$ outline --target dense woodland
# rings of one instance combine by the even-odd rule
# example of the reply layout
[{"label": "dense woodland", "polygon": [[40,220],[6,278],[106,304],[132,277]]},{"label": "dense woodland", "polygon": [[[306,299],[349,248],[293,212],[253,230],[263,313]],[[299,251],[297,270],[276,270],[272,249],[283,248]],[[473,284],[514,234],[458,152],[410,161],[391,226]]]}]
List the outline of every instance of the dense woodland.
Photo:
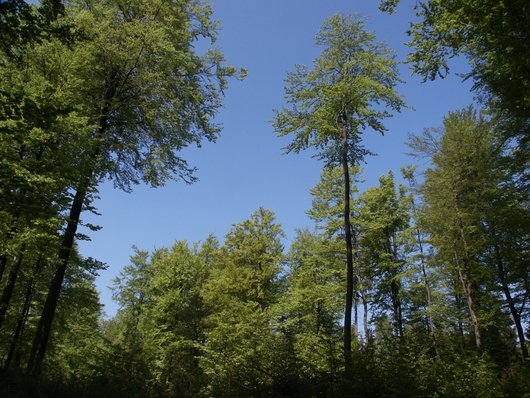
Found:
[{"label": "dense woodland", "polygon": [[[229,79],[244,79],[246,71],[229,65],[218,50],[195,53],[197,41],[215,43],[216,29],[210,5],[200,0],[44,0],[37,4],[16,0],[1,0],[0,11],[0,396],[12,397],[530,397],[530,200],[529,161],[530,113],[530,6],[526,0],[418,0],[409,33],[411,70],[427,79],[444,78],[451,56],[467,57],[477,103],[454,111],[407,139],[411,154],[427,168],[405,165],[380,177],[378,185],[361,191],[362,169],[370,152],[363,145],[363,133],[386,133],[385,119],[408,105],[395,88],[400,81],[393,52],[370,33],[359,16],[334,15],[325,20],[314,41],[322,50],[313,64],[286,71],[285,105],[276,111],[271,130],[290,139],[286,152],[313,151],[323,164],[320,182],[312,189],[311,229],[301,229],[287,248],[280,222],[271,210],[259,208],[244,221],[233,226],[223,239],[207,236],[200,242],[183,241],[151,252],[135,249],[112,288],[120,309],[112,319],[104,318],[94,282],[104,263],[79,255],[75,241],[89,238],[77,232],[82,212],[93,212],[98,185],[108,178],[127,192],[140,182],[157,187],[171,180],[194,182],[194,167],[179,155],[182,148],[217,139],[221,129],[213,122]],[[392,12],[403,3],[382,0],[381,12]]]}]

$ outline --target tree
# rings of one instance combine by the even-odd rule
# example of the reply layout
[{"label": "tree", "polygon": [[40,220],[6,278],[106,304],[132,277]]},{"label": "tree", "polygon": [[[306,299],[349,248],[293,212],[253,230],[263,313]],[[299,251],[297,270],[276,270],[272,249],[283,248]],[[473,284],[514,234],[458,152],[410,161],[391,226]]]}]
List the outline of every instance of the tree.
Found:
[{"label": "tree", "polygon": [[141,321],[143,332],[142,344],[147,355],[151,377],[150,383],[153,395],[195,397],[203,386],[203,375],[199,366],[200,344],[205,338],[203,328],[207,310],[200,296],[201,289],[208,279],[212,262],[211,257],[216,255],[218,241],[210,236],[201,247],[195,245],[191,247],[184,241],[176,242],[171,249],[159,253],[152,260],[152,277],[148,289],[152,302],[147,305]]},{"label": "tree", "polygon": [[392,316],[393,333],[395,337],[403,337],[404,317],[404,304],[403,281],[409,264],[412,245],[412,236],[409,224],[410,214],[410,198],[402,185],[396,187],[393,172],[387,174],[380,177],[379,186],[371,188],[364,192],[359,199],[359,221],[361,228],[361,242],[362,258],[366,268],[372,280],[374,293],[374,305],[380,308],[384,314],[387,308],[389,302]]},{"label": "tree", "polygon": [[299,380],[299,385],[303,387],[300,393],[312,396],[320,395],[331,396],[337,389],[337,383],[343,370],[340,364],[340,323],[342,315],[342,294],[344,282],[342,267],[344,261],[341,248],[341,241],[324,235],[301,230],[296,237],[287,256],[288,271],[287,280],[287,291],[281,296],[280,305],[285,318],[282,328],[288,339],[292,342],[294,359]]},{"label": "tree", "polygon": [[[417,280],[421,280],[420,284],[424,294],[420,294],[421,297],[419,306],[425,309],[422,317],[427,317],[427,323],[426,327],[431,337],[432,345],[435,355],[436,353],[436,335],[435,331],[436,327],[434,320],[434,298],[433,279],[429,271],[429,258],[427,248],[426,235],[423,230],[420,219],[421,203],[417,203],[418,187],[415,174],[417,166],[408,166],[401,169],[402,176],[409,183],[407,188],[410,194],[410,214],[414,239],[414,252],[411,258],[413,265],[415,262],[418,275]],[[416,286],[413,284],[412,289]]]},{"label": "tree", "polygon": [[221,53],[211,50],[201,57],[194,52],[194,43],[201,38],[213,41],[215,37],[215,28],[210,20],[211,10],[209,6],[199,1],[147,3],[139,0],[125,4],[118,1],[105,1],[73,2],[66,8],[67,18],[73,20],[81,40],[73,48],[72,59],[78,80],[82,83],[75,94],[81,102],[90,130],[87,144],[80,152],[80,176],[76,183],[58,257],[60,261],[52,281],[36,334],[28,366],[29,372],[38,373],[44,356],[61,287],[83,207],[90,193],[104,176],[112,178],[117,186],[126,189],[142,180],[154,186],[159,186],[170,178],[193,182],[192,170],[178,154],[179,150],[191,144],[200,145],[201,139],[214,140],[220,129],[211,121],[220,104],[220,99],[228,77],[235,73],[234,67],[224,67]]},{"label": "tree", "polygon": [[[430,234],[430,241],[437,253],[438,261],[445,265],[445,273],[453,275],[459,281],[473,329],[473,334],[477,351],[499,349],[500,343],[484,342],[506,326],[499,299],[493,292],[498,291],[504,296],[521,343],[521,352],[524,358],[525,339],[519,320],[524,306],[516,311],[510,290],[516,287],[519,296],[526,297],[524,285],[527,275],[527,270],[520,274],[519,261],[512,257],[512,253],[525,253],[527,242],[525,235],[522,231],[528,223],[528,217],[524,214],[524,201],[515,187],[499,143],[499,131],[494,123],[480,116],[471,108],[449,113],[444,120],[444,130],[428,130],[421,136],[412,137],[410,144],[417,153],[426,155],[432,159],[434,166],[426,171],[424,184],[421,189],[425,204],[423,218]],[[503,218],[509,214],[508,219],[518,217],[516,221],[506,223]],[[511,283],[505,279],[510,274]]]},{"label": "tree", "polygon": [[[322,233],[338,250],[337,240],[344,240],[344,225],[343,221],[344,199],[342,184],[343,170],[339,167],[325,167],[321,174],[321,181],[309,191],[313,197],[312,207],[307,213],[315,223],[318,231]],[[357,184],[359,180],[360,171],[358,166],[350,167],[349,173],[350,179],[350,218],[355,221],[351,225],[351,232],[355,280],[353,297],[354,325],[354,332],[357,338],[361,335],[359,331],[359,299],[363,304],[363,332],[365,340],[369,342],[368,313],[368,300],[367,293],[369,282],[362,267],[360,244],[361,234],[358,221],[358,211]],[[342,256],[344,262],[344,255]]]},{"label": "tree", "polygon": [[283,258],[281,239],[284,233],[278,224],[274,222],[274,213],[260,207],[250,218],[235,226],[226,235],[224,244],[220,249],[209,279],[202,287],[201,295],[210,313],[205,321],[205,338],[201,350],[200,364],[208,380],[207,393],[212,396],[225,397],[237,396],[244,397],[274,395],[275,384],[280,378],[278,373],[285,368],[282,364],[283,356],[280,348],[283,344],[280,333],[275,333],[274,326],[277,322],[274,307],[278,300],[282,286],[279,275]]},{"label": "tree", "polygon": [[[59,2],[43,2],[39,7],[27,5],[23,2],[2,2],[2,21],[6,34],[6,47],[0,53],[0,77],[3,83],[0,89],[0,123],[2,134],[0,142],[0,276],[9,264],[10,269],[0,304],[0,320],[8,307],[19,273],[24,270],[24,261],[36,256],[32,251],[57,245],[59,231],[63,222],[61,215],[68,203],[73,183],[78,177],[78,152],[85,142],[83,138],[89,130],[86,117],[80,116],[80,105],[72,93],[76,91],[78,82],[71,66],[70,58],[72,53],[65,43],[69,35],[60,36],[57,19],[61,14],[62,6]],[[71,91],[63,89],[67,81]]]},{"label": "tree", "polygon": [[350,376],[352,367],[351,350],[351,322],[353,291],[353,251],[351,235],[350,208],[349,166],[357,164],[368,154],[361,144],[361,132],[369,128],[382,134],[385,130],[382,120],[391,115],[387,109],[399,111],[405,104],[393,89],[398,81],[397,68],[391,52],[385,45],[375,42],[375,36],[365,31],[363,20],[358,17],[335,15],[326,20],[316,38],[316,44],[324,46],[324,51],[315,61],[312,69],[299,65],[287,76],[286,98],[289,105],[276,112],[273,124],[275,130],[279,136],[293,135],[294,139],[286,148],[286,152],[298,152],[312,147],[318,150],[317,156],[330,164],[342,164],[344,180],[344,234],[346,249],[346,283],[344,339],[344,357],[346,374]]},{"label": "tree", "polygon": [[[415,8],[419,21],[411,23],[409,33],[413,50],[409,57],[413,71],[426,79],[433,79],[446,76],[449,70],[448,63],[449,59],[461,54],[468,58],[471,70],[464,75],[464,79],[471,78],[474,82],[474,90],[484,96],[488,103],[498,110],[502,118],[517,119],[516,129],[508,132],[518,134],[527,144],[530,137],[530,80],[527,61],[530,50],[530,7],[526,0],[514,0],[503,2],[492,0],[481,1],[469,0],[446,1],[442,0],[423,0],[416,2]],[[382,8],[391,12],[398,2],[397,0],[382,1]]]}]

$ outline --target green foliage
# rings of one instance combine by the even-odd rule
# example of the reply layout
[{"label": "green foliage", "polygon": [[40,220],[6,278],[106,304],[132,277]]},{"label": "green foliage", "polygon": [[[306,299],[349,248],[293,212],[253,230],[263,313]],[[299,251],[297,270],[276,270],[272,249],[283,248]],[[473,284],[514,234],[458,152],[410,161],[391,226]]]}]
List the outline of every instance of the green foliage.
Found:
[{"label": "green foliage", "polygon": [[403,333],[403,315],[404,307],[403,298],[404,294],[403,283],[404,278],[409,271],[410,265],[409,257],[413,246],[413,236],[409,224],[411,205],[411,197],[406,194],[403,185],[396,188],[392,171],[385,176],[381,176],[379,180],[379,186],[370,188],[360,196],[358,209],[359,215],[361,256],[365,275],[369,275],[372,285],[374,306],[383,312],[390,310],[393,314],[394,334],[400,337]]},{"label": "green foliage", "polygon": [[206,320],[207,329],[205,334],[206,342],[201,349],[205,351],[199,362],[209,380],[206,390],[208,395],[217,396],[255,396],[272,390],[277,373],[282,367],[282,357],[272,348],[282,344],[281,337],[274,333],[275,313],[273,307],[276,303],[281,292],[281,284],[279,278],[280,268],[283,257],[281,240],[283,233],[278,224],[274,223],[274,214],[270,211],[260,208],[249,219],[233,227],[226,237],[224,245],[220,249],[217,262],[212,270],[211,277],[201,290],[201,295],[211,312]]},{"label": "green foliage", "polygon": [[[412,149],[431,163],[420,185],[415,182],[413,167],[403,171],[410,190],[397,184],[391,171],[358,196],[359,163],[368,152],[360,143],[363,131],[386,132],[383,120],[405,105],[394,89],[399,80],[392,52],[367,31],[360,17],[335,15],[326,20],[315,40],[324,49],[311,67],[298,66],[286,78],[286,107],[276,112],[273,124],[278,136],[293,135],[287,153],[313,148],[327,164],[315,189],[309,214],[317,231],[300,230],[284,255],[284,234],[271,211],[261,208],[229,231],[221,244],[212,235],[199,245],[183,242],[149,252],[136,249],[114,284],[114,298],[121,306],[116,316],[104,321],[93,278],[104,265],[78,256],[74,247],[60,247],[65,225],[79,222],[69,212],[75,192],[83,194],[78,204],[91,211],[97,183],[108,177],[125,190],[142,181],[156,187],[172,178],[194,182],[193,170],[180,155],[182,148],[217,139],[219,128],[214,121],[228,78],[246,74],[227,65],[217,49],[197,54],[196,45],[213,46],[217,34],[210,4],[198,0],[149,2],[141,0],[42,1],[38,5],[16,0],[0,1],[0,268],[2,321],[0,325],[0,396],[218,397],[325,397],[342,396],[387,397],[529,397],[528,353],[525,332],[529,319],[529,257],[528,166],[524,151],[528,118],[528,6],[521,2],[417,1],[418,21],[411,26],[413,70],[428,79],[448,73],[448,58],[463,53],[473,64],[468,76],[491,106],[489,119],[471,108],[449,113],[440,129],[430,129],[410,139]],[[56,275],[58,251],[72,249],[41,380],[25,377],[24,369],[51,277]],[[348,263],[354,295],[346,299],[356,308],[352,363],[343,360],[342,339],[352,330],[343,317],[345,275],[342,239],[351,231],[354,263]],[[380,9],[392,13],[399,0],[384,0]],[[358,316],[363,314],[364,331],[360,332]],[[347,200],[354,205],[344,215]],[[344,196],[346,181],[352,188]]]},{"label": "green foliage", "polygon": [[283,331],[292,341],[294,354],[300,379],[320,390],[332,390],[331,382],[336,381],[343,369],[340,365],[340,336],[342,311],[344,278],[343,273],[343,261],[339,255],[342,246],[340,240],[332,239],[303,230],[299,232],[292,245],[288,257],[289,270],[287,279],[288,289],[282,297],[280,307],[285,317],[282,327]]},{"label": "green foliage", "polygon": [[[322,172],[320,182],[309,191],[313,198],[311,209],[307,213],[318,229],[322,231],[329,236],[339,236],[344,234],[344,227],[343,214],[344,210],[343,175],[342,169],[338,167],[325,167]],[[354,166],[349,169],[350,181],[350,200],[353,204],[356,200],[355,196],[358,190],[357,185],[360,181],[360,167]],[[357,216],[355,206],[352,206],[351,215],[353,219]]]},{"label": "green foliage", "polygon": [[[474,88],[496,111],[501,120],[510,121],[504,127],[508,136],[518,135],[528,144],[530,109],[530,83],[528,67],[530,12],[528,2],[524,0],[501,2],[493,0],[458,0],[454,1],[434,0],[423,0],[415,3],[415,9],[419,20],[411,23],[409,34],[411,40],[409,44],[413,50],[409,57],[413,71],[426,79],[433,79],[445,76],[449,71],[449,59],[461,54],[467,56],[471,69],[462,76],[466,79],[473,78]],[[381,9],[385,11],[393,11],[399,1],[381,1]]]},{"label": "green foliage", "polygon": [[288,74],[286,80],[287,86],[285,90],[288,106],[276,111],[273,126],[279,136],[294,135],[293,140],[286,148],[287,152],[297,152],[310,148],[317,148],[319,157],[331,163],[338,163],[340,153],[340,144],[342,140],[340,117],[345,114],[348,134],[350,157],[355,162],[361,161],[367,152],[360,143],[360,132],[368,128],[384,134],[385,128],[381,120],[391,115],[389,110],[399,111],[404,105],[404,101],[395,93],[394,88],[399,81],[397,73],[397,65],[390,50],[383,43],[376,43],[374,34],[366,32],[363,20],[357,16],[334,15],[326,20],[315,39],[316,44],[325,47],[322,53],[315,61],[312,69],[297,64],[295,71]]}]

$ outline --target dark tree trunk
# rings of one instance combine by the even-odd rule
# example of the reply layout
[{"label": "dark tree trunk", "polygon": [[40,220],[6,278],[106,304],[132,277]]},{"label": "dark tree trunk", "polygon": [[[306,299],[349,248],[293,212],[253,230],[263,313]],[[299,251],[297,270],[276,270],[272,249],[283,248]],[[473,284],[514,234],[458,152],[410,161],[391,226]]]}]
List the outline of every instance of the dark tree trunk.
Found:
[{"label": "dark tree trunk", "polygon": [[401,338],[403,335],[402,317],[401,308],[400,289],[398,282],[397,283],[394,279],[391,283],[391,297],[393,313],[393,327],[395,336]]},{"label": "dark tree trunk", "polygon": [[7,256],[3,255],[4,256],[0,256],[0,281],[2,280],[4,271],[7,264]]},{"label": "dark tree trunk", "polygon": [[346,117],[342,114],[343,124],[342,128],[343,132],[342,162],[344,178],[344,227],[346,247],[346,291],[345,302],[344,325],[344,356],[346,377],[352,376],[352,350],[351,346],[352,342],[351,337],[352,313],[353,291],[353,253],[351,233],[350,212],[350,182],[348,156],[348,145],[347,136]]},{"label": "dark tree trunk", "polygon": [[8,275],[4,289],[0,298],[0,328],[4,321],[6,313],[13,293],[16,281],[17,280],[22,262],[22,254],[24,250],[22,249],[14,258]]},{"label": "dark tree trunk", "polygon": [[29,280],[26,287],[25,298],[23,306],[18,320],[15,329],[10,345],[10,347],[6,359],[4,363],[4,371],[8,371],[10,367],[17,346],[18,340],[25,326],[31,305],[32,298],[37,276],[41,270],[43,261],[40,258],[37,262],[33,276]]},{"label": "dark tree trunk", "polygon": [[28,364],[28,373],[33,374],[39,374],[49,338],[52,324],[60,294],[66,269],[70,256],[86,193],[88,187],[84,186],[77,190],[71,208],[69,218],[59,253],[59,257],[60,263],[57,267],[49,287],[48,293],[37,328]]},{"label": "dark tree trunk", "polygon": [[529,358],[529,354],[528,349],[526,345],[526,341],[523,327],[522,326],[521,319],[520,315],[515,306],[515,303],[511,294],[509,286],[506,280],[506,276],[505,269],[499,250],[496,245],[494,248],[494,253],[497,265],[497,270],[502,289],[512,317],[517,333],[519,341],[521,353],[523,361],[525,361]]}]

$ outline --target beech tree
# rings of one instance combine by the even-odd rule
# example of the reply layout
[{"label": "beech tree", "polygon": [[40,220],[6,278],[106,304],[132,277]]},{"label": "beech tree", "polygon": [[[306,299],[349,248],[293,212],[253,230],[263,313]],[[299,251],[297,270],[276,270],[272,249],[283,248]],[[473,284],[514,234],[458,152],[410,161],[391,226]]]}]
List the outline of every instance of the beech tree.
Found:
[{"label": "beech tree", "polygon": [[[490,333],[494,328],[501,329],[505,326],[499,301],[492,291],[502,292],[519,337],[522,357],[526,357],[524,333],[519,322],[523,309],[515,310],[511,289],[515,288],[519,297],[526,297],[527,289],[523,288],[527,275],[518,273],[517,260],[508,254],[522,249],[522,253],[527,252],[520,245],[526,238],[517,242],[510,238],[512,228],[520,229],[527,224],[528,218],[522,214],[507,225],[498,214],[517,213],[524,207],[514,190],[512,177],[503,166],[504,162],[501,147],[498,143],[499,133],[492,122],[480,116],[471,108],[449,113],[444,120],[444,130],[426,130],[422,136],[411,137],[410,144],[416,152],[432,158],[433,167],[427,170],[422,188],[425,204],[423,217],[430,234],[430,242],[436,250],[439,261],[447,266],[446,271],[459,281],[473,332],[476,350],[480,353],[484,350],[484,333]],[[508,269],[503,264],[513,263],[511,283],[507,283]],[[512,245],[514,250],[505,250]]]},{"label": "beech tree", "polygon": [[247,220],[233,226],[226,236],[224,245],[220,247],[217,260],[208,281],[202,286],[201,295],[209,311],[209,315],[205,320],[205,338],[201,348],[203,354],[200,358],[201,367],[208,379],[206,390],[208,395],[222,397],[238,396],[243,397],[266,395],[272,395],[280,372],[285,369],[279,348],[282,344],[281,334],[275,333],[274,326],[278,322],[275,318],[276,312],[274,308],[281,292],[281,285],[279,275],[283,258],[282,231],[279,224],[274,222],[274,213],[261,207]]},{"label": "beech tree", "polygon": [[88,118],[90,129],[87,136],[87,144],[80,152],[80,177],[76,182],[58,256],[59,260],[40,319],[28,365],[29,372],[38,373],[44,356],[62,283],[84,204],[96,185],[105,177],[111,178],[118,187],[129,190],[132,184],[143,181],[154,186],[162,185],[169,178],[193,182],[193,170],[178,154],[179,150],[191,144],[200,145],[201,140],[215,140],[220,129],[211,121],[218,108],[227,77],[234,75],[235,68],[223,66],[223,56],[217,51],[211,50],[202,55],[195,54],[194,45],[198,40],[215,41],[215,26],[210,22],[211,8],[200,1],[173,2],[169,1],[150,2],[135,1],[125,4],[119,1],[73,1],[66,6],[67,17],[73,21],[81,39],[73,48],[71,56],[77,78],[81,83],[75,93],[83,105],[82,114]]},{"label": "beech tree", "polygon": [[285,89],[288,106],[276,112],[273,123],[274,128],[279,136],[293,135],[293,140],[286,148],[286,152],[299,152],[304,149],[315,148],[318,156],[329,164],[341,164],[343,169],[344,183],[344,236],[346,248],[346,290],[344,320],[344,356],[346,375],[350,376],[352,368],[351,345],[351,323],[354,277],[350,214],[350,187],[349,166],[360,163],[368,152],[361,144],[361,133],[368,129],[382,133],[386,130],[382,120],[390,115],[390,110],[399,111],[404,105],[404,100],[393,90],[398,81],[397,66],[391,52],[384,44],[375,42],[375,36],[365,30],[363,19],[355,16],[334,15],[325,21],[315,40],[316,44],[324,46],[323,52],[314,62],[313,68],[297,65],[295,71],[288,74]]},{"label": "beech tree", "polygon": [[304,391],[310,396],[322,394],[332,395],[337,389],[337,383],[343,371],[340,361],[341,354],[340,337],[343,297],[344,276],[342,270],[344,261],[341,248],[341,239],[331,239],[325,235],[300,230],[296,237],[287,256],[288,271],[287,282],[287,291],[281,296],[281,308],[285,316],[285,322],[281,324],[285,334],[292,342],[297,374]]}]

